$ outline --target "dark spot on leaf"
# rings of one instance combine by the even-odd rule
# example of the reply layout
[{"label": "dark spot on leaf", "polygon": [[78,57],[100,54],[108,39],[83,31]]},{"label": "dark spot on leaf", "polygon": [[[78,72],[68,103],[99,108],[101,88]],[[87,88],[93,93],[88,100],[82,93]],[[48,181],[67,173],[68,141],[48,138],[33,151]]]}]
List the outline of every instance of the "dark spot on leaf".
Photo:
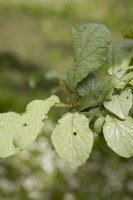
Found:
[{"label": "dark spot on leaf", "polygon": [[128,99],[129,99],[129,96],[125,97]]},{"label": "dark spot on leaf", "polygon": [[76,136],[78,134],[75,132],[73,132],[73,135]]},{"label": "dark spot on leaf", "polygon": [[24,127],[28,125],[26,124],[25,122],[23,125]]},{"label": "dark spot on leaf", "polygon": [[42,119],[42,122],[46,121],[44,120],[46,119]]},{"label": "dark spot on leaf", "polygon": [[24,113],[20,113],[21,117],[23,114]]}]

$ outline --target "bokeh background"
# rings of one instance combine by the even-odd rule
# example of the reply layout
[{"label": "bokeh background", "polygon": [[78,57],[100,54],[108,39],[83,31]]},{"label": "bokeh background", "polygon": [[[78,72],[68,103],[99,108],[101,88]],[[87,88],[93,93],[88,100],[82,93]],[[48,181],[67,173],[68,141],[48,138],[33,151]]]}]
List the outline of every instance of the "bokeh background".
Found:
[{"label": "bokeh background", "polygon": [[[71,30],[73,26],[79,23],[96,22],[103,23],[110,28],[112,35],[112,42],[118,42],[123,40],[119,32],[121,25],[133,23],[133,0],[57,0],[0,0],[0,112],[13,111],[20,112],[24,112],[26,104],[34,99],[44,99],[54,93],[58,93],[62,95],[59,90],[58,81],[57,77],[61,74],[63,76],[73,60],[73,53],[71,45]],[[103,137],[96,138],[92,153],[90,158],[84,166],[78,168],[61,159],[56,155],[50,139],[51,133],[58,119],[65,110],[54,109],[49,115],[50,119],[47,120],[42,132],[34,143],[26,150],[14,156],[4,159],[0,159],[0,200],[113,200],[133,200],[133,158],[127,159],[121,158],[109,149],[106,145]]]}]

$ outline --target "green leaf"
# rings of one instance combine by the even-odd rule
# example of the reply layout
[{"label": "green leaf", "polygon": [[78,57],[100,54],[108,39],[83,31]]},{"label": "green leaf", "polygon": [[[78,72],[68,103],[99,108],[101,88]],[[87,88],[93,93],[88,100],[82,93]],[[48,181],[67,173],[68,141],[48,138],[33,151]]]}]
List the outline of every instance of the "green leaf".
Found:
[{"label": "green leaf", "polygon": [[133,47],[133,42],[129,41],[119,44],[115,45],[112,45],[110,46],[108,56],[108,61],[111,66],[111,68],[109,70],[109,74],[114,75],[116,75],[117,72],[128,67],[129,64],[131,59],[131,54]]},{"label": "green leaf", "polygon": [[82,110],[89,107],[98,105],[102,103],[103,101],[109,94],[113,88],[113,77],[109,76],[100,78],[98,77],[97,79],[96,75],[92,74],[89,74],[85,79],[78,84],[77,90],[79,94],[82,97],[79,100],[79,102],[81,109]]},{"label": "green leaf", "polygon": [[26,109],[26,112],[22,114],[18,114],[13,112],[3,113],[0,114],[0,157],[7,157],[16,153],[26,148],[30,143],[34,141],[41,130],[43,126],[44,122],[43,120],[47,118],[47,114],[50,108],[56,104],[56,103],[60,103],[58,97],[54,95],[44,101],[42,100],[36,100],[29,103]]},{"label": "green leaf", "polygon": [[126,84],[133,79],[133,72],[130,72],[126,74],[121,78],[121,81],[126,83]]},{"label": "green leaf", "polygon": [[133,66],[130,66],[126,68],[126,69],[118,71],[115,75],[118,79],[121,79],[127,72],[128,71],[133,69]]},{"label": "green leaf", "polygon": [[132,87],[133,85],[133,78],[129,83]]},{"label": "green leaf", "polygon": [[132,93],[130,89],[127,89],[120,94],[122,95],[116,95],[112,96],[112,100],[107,101],[106,99],[104,102],[104,107],[111,112],[117,116],[122,119],[126,119],[126,118],[128,114],[130,109],[131,109],[132,105]]},{"label": "green leaf", "polygon": [[105,120],[106,119],[102,116],[100,117],[95,121],[94,126],[94,132],[98,134],[100,134],[102,132],[102,128]]},{"label": "green leaf", "polygon": [[79,101],[79,103],[82,109],[83,109],[87,107],[94,106],[99,104],[99,97],[101,93],[101,85],[100,83],[93,74],[89,74],[82,82],[80,82],[77,88],[77,90],[79,94],[81,97]]},{"label": "green leaf", "polygon": [[69,83],[72,88],[76,88],[77,84],[90,73],[94,71],[100,67],[105,61],[107,57],[109,44],[110,42],[110,33],[109,31],[104,25],[95,23],[88,23],[90,24],[86,24],[75,26],[72,31],[72,38],[73,48],[75,52],[75,61],[71,67],[69,69],[67,74],[68,80]]},{"label": "green leaf", "polygon": [[106,141],[109,147],[115,152],[119,155],[126,158],[133,156],[133,119],[128,117],[125,121],[121,121],[115,118],[111,118],[109,115],[106,117],[106,121],[103,127],[103,133]]},{"label": "green leaf", "polygon": [[123,89],[127,86],[126,85],[130,84],[128,85],[132,85],[133,73],[133,72],[129,72],[129,73],[124,74],[119,81],[117,78],[116,81],[115,88],[119,89]]},{"label": "green leaf", "polygon": [[101,109],[100,111],[99,107],[95,107],[97,108],[90,109],[89,111],[83,112],[81,110],[81,114],[82,112],[87,118],[92,119],[94,117],[100,117],[101,115]]},{"label": "green leaf", "polygon": [[133,119],[133,105],[132,103],[132,107],[130,111],[130,115]]},{"label": "green leaf", "polygon": [[52,134],[52,142],[55,148],[58,155],[64,159],[68,160],[70,162],[75,165],[80,166],[84,164],[88,158],[90,154],[92,148],[93,142],[93,134],[88,125],[88,120],[85,116],[85,115],[77,113],[69,113],[66,115],[58,121],[58,123],[54,130]]},{"label": "green leaf", "polygon": [[89,74],[82,82],[80,82],[77,88],[77,90],[80,95],[80,96],[84,96],[88,94],[93,96],[93,94],[95,98],[97,98],[101,92],[101,84],[99,80],[95,78],[97,77],[93,74]]},{"label": "green leaf", "polygon": [[129,39],[133,39],[133,26],[122,25],[124,26],[121,27],[121,33],[124,37]]}]

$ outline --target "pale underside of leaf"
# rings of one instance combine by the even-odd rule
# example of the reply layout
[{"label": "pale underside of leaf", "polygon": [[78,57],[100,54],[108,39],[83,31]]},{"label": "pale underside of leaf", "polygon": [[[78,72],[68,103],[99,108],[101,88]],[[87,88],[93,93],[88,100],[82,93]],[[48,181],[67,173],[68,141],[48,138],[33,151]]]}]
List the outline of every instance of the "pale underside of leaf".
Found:
[{"label": "pale underside of leaf", "polygon": [[83,165],[88,158],[90,154],[92,148],[93,142],[93,134],[91,130],[89,129],[88,124],[88,120],[83,114],[75,113],[69,113],[66,115],[58,121],[58,123],[54,130],[52,134],[52,142],[55,148],[58,155],[64,159],[68,160],[70,162],[75,165],[79,166]]},{"label": "pale underside of leaf", "polygon": [[94,71],[100,67],[105,61],[107,57],[108,49],[110,41],[110,34],[109,30],[103,25],[101,24],[97,24],[89,23],[91,24],[80,25],[73,28],[72,32],[72,36],[73,48],[75,52],[75,61],[71,67],[69,69],[67,74],[68,80],[72,88],[76,88],[77,84],[90,73]]},{"label": "pale underside of leaf", "polygon": [[116,115],[117,116],[122,119],[126,119],[126,117],[127,117],[130,110],[132,106],[132,93],[130,89],[125,90],[124,93],[123,91],[121,95],[116,95],[112,96],[112,100],[108,101],[104,101],[104,107],[112,113]]},{"label": "pale underside of leaf", "polygon": [[121,81],[127,83],[133,79],[133,71],[132,71],[128,73],[127,73],[122,77]]},{"label": "pale underside of leaf", "polygon": [[103,133],[106,141],[109,147],[115,152],[119,155],[126,158],[133,156],[133,120],[132,118],[128,118],[124,121],[121,121],[115,118],[110,118],[112,117],[108,116],[106,117],[106,121],[103,127]]},{"label": "pale underside of leaf", "polygon": [[130,83],[130,80],[131,82],[133,78],[133,71],[131,71],[127,73],[122,76],[120,80],[118,78],[116,84],[115,83],[115,88],[122,89],[123,89],[127,86],[125,85],[129,85],[127,84],[132,85],[132,82]]},{"label": "pale underside of leaf", "polygon": [[117,72],[115,75],[118,79],[121,79],[124,75],[125,74],[128,72],[126,71],[133,70],[133,66],[130,66],[125,69]]},{"label": "pale underside of leaf", "polygon": [[43,101],[44,100],[36,100],[29,103],[26,109],[26,112],[22,114],[18,114],[13,112],[3,113],[0,114],[0,157],[7,157],[16,153],[26,148],[30,143],[34,141],[41,130],[44,124],[43,120],[47,118],[47,114],[50,108],[56,104],[56,103],[60,103],[58,97],[53,95],[49,98]]}]

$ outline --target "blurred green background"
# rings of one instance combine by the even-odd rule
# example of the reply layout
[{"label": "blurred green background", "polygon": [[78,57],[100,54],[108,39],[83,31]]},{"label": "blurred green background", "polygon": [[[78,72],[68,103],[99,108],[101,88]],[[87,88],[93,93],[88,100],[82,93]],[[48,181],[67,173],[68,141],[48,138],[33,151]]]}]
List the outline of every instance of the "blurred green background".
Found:
[{"label": "blurred green background", "polygon": [[[71,45],[71,28],[78,23],[99,22],[106,24],[111,30],[112,34],[112,42],[120,42],[122,38],[119,32],[121,25],[126,24],[132,24],[133,16],[133,0],[57,0],[0,0],[0,112],[12,111],[23,112],[27,103],[34,99],[44,99],[54,93],[59,93],[58,80],[57,81],[58,74],[64,75],[67,69],[73,61],[73,53]],[[95,140],[95,144],[90,158],[84,166],[78,168],[59,158],[55,153],[50,139],[51,133],[58,118],[65,111],[61,110],[55,109],[50,113],[50,120],[47,120],[44,129],[35,142],[25,151],[14,156],[4,159],[0,159],[0,200],[133,200],[133,158],[128,159],[120,158],[107,147],[102,136],[98,136],[101,138]]]}]

